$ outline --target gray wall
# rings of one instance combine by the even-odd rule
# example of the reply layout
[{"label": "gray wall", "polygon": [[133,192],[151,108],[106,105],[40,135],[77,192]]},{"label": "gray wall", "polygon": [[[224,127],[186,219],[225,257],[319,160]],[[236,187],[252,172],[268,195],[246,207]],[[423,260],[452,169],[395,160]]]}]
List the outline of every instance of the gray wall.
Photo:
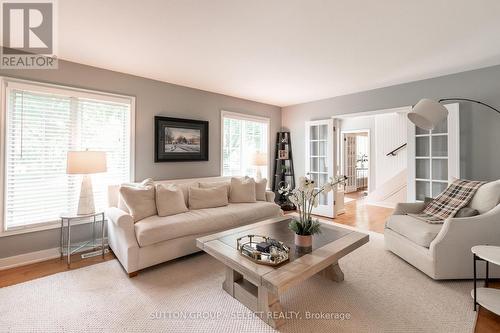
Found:
[{"label": "gray wall", "polygon": [[[458,97],[475,99],[491,105],[496,108],[500,109],[500,65],[477,70],[424,80],[378,89],[301,104],[282,108],[283,126],[291,131],[293,145],[295,173],[298,177],[304,173],[305,152],[304,145],[305,130],[304,121],[325,119],[337,114],[352,113],[392,108],[413,105],[420,99],[424,97],[436,99],[448,97]],[[484,180],[491,180],[500,179],[500,156],[499,152],[500,140],[500,114],[476,104],[466,103],[460,103],[460,138],[461,178]]]},{"label": "gray wall", "polygon": [[[64,61],[59,61],[59,70],[0,70],[0,75],[96,90],[136,96],[135,180],[141,180],[150,176],[156,179],[172,179],[215,176],[220,175],[220,139],[220,111],[224,110],[271,118],[271,151],[274,155],[274,145],[276,133],[281,128],[281,112],[279,107],[189,88],[130,75]],[[209,121],[209,162],[154,163],[154,119],[154,115],[160,115]],[[4,237],[0,237],[0,258],[45,249],[58,247],[58,230],[44,231]],[[82,227],[77,227],[74,234],[76,242],[88,236]]]}]

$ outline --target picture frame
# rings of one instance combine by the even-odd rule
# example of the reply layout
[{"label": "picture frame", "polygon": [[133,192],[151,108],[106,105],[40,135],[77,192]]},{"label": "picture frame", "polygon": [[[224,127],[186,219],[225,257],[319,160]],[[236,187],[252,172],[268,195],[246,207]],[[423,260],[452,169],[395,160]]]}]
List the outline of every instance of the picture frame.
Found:
[{"label": "picture frame", "polygon": [[289,159],[289,157],[288,150],[279,150],[278,158],[281,160],[285,160]]},{"label": "picture frame", "polygon": [[188,119],[174,118],[162,116],[155,116],[154,120],[155,124],[154,135],[155,139],[154,156],[155,162],[177,162],[200,161],[208,161],[209,157],[209,122],[205,121]]}]

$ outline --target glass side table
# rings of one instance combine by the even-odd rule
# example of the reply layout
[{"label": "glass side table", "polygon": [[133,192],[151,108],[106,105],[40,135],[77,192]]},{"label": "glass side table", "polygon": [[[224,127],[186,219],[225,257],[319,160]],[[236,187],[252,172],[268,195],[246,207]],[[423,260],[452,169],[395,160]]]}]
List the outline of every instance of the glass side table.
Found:
[{"label": "glass side table", "polygon": [[[79,215],[75,213],[64,213],[60,215],[61,222],[60,241],[60,255],[61,260],[66,257],[68,268],[70,267],[71,261],[71,255],[82,249],[96,249],[100,247],[102,253],[102,257],[104,258],[105,252],[105,246],[104,242],[105,234],[105,217],[104,212],[96,212],[96,213],[84,215]],[[78,222],[83,220],[90,220],[90,223],[92,235],[92,239],[77,245],[71,245],[71,228]],[[101,224],[101,242],[100,246],[97,246],[96,241],[97,224]]]},{"label": "glass side table", "polygon": [[[489,263],[500,265],[500,246],[493,246],[481,245],[472,247],[471,250],[473,254],[474,270],[474,288],[471,292],[471,295],[474,299],[474,311],[478,310],[476,305],[480,305],[494,313],[500,314],[500,289],[489,288]],[[477,278],[476,261],[486,261],[485,287],[481,288],[476,287]]]}]

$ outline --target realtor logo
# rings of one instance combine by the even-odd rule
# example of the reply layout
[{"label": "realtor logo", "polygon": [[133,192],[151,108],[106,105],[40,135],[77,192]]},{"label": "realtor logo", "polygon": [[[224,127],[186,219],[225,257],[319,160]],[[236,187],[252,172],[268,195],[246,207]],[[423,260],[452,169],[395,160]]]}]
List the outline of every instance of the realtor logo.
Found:
[{"label": "realtor logo", "polygon": [[2,34],[2,50],[0,67],[8,69],[57,69],[57,59],[54,54],[54,31],[54,18],[55,20],[54,10],[55,4],[53,0],[48,0],[42,1],[32,0],[29,2],[17,0],[1,0]]}]

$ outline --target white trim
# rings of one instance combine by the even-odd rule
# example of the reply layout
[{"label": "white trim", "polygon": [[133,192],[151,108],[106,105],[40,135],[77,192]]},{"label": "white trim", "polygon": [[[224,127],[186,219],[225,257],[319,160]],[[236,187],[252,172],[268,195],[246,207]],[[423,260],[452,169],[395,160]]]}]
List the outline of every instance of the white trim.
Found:
[{"label": "white trim", "polygon": [[0,258],[0,271],[8,269],[26,265],[53,259],[60,257],[60,248],[52,248],[28,253],[18,255],[4,258]]},{"label": "white trim", "polygon": [[4,80],[5,85],[13,89],[18,89],[46,93],[68,96],[68,91],[72,91],[72,96],[76,97],[92,99],[99,97],[99,99],[117,103],[129,103],[134,96],[111,93],[94,90],[73,87],[62,84],[52,84],[35,81],[19,79],[5,76],[0,76],[0,79]]},{"label": "white trim", "polygon": [[267,124],[267,129],[268,145],[267,150],[268,154],[267,177],[267,185],[269,188],[271,181],[275,176],[271,174],[272,170],[271,167],[272,163],[271,140],[271,118],[251,115],[222,110],[221,109],[220,126],[221,139],[220,142],[220,169],[219,176],[223,177],[224,157],[224,149],[223,145],[224,141],[224,118],[228,118],[251,121],[258,122]]},{"label": "white trim", "polygon": [[[59,229],[61,224],[60,220],[56,220],[43,223],[31,224],[26,226],[14,227],[6,231],[0,232],[0,238],[5,237],[16,235],[29,233],[48,230]],[[87,220],[79,220],[71,223],[73,227],[74,226],[84,224],[89,224],[94,222]]]},{"label": "white trim", "polygon": [[385,109],[367,111],[352,113],[346,113],[335,115],[334,115],[330,118],[336,118],[343,119],[355,117],[366,117],[384,114],[393,113],[407,113],[411,112],[412,108],[411,106],[402,106],[404,107],[400,107]]},{"label": "white trim", "polygon": [[0,139],[0,238],[6,236],[59,228],[59,222],[55,221],[49,221],[45,223],[33,224],[20,227],[14,227],[9,230],[6,230],[4,209],[5,205],[5,179],[6,181],[5,166],[6,161],[5,152],[7,125],[8,98],[6,93],[12,89],[17,89],[68,96],[97,100],[101,100],[109,102],[126,104],[130,105],[130,118],[129,122],[130,142],[130,154],[129,177],[129,181],[135,181],[135,128],[136,100],[135,96],[110,93],[94,90],[84,89],[63,85],[46,83],[28,80],[18,79],[6,76],[0,76],[0,97],[2,111],[0,117],[0,130],[1,134]]}]

